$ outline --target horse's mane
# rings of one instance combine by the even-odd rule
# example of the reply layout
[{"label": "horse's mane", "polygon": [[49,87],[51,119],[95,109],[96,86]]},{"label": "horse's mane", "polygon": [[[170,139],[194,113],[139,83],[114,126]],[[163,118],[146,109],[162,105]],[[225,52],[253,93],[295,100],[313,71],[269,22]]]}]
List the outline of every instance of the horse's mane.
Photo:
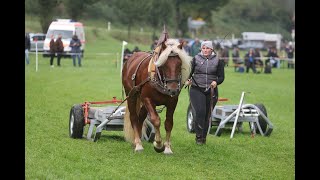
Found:
[{"label": "horse's mane", "polygon": [[159,57],[155,63],[156,66],[159,67],[163,65],[166,61],[168,58],[170,53],[172,52],[177,53],[180,58],[182,62],[181,70],[182,78],[183,79],[181,79],[183,83],[186,81],[190,73],[191,69],[191,63],[192,57],[188,55],[185,51],[179,48],[178,45],[180,45],[179,41],[175,39],[167,39],[165,43],[166,47],[166,49],[162,51]]}]

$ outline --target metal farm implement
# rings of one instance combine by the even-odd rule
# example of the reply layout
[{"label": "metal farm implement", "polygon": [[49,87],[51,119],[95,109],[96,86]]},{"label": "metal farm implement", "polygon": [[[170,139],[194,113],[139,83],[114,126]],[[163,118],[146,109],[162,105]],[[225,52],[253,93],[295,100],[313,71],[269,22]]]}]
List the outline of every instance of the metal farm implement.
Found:
[{"label": "metal farm implement", "polygon": [[[89,140],[96,142],[101,136],[102,130],[113,131],[123,131],[125,108],[127,107],[121,105],[123,101],[115,99],[117,98],[113,96],[113,99],[109,101],[91,102],[85,102],[81,104],[77,104],[73,105],[70,111],[69,126],[69,136],[72,138],[81,138],[85,137]],[[144,126],[141,139],[151,142],[154,140],[155,131],[153,126],[149,120],[148,116],[144,122]],[[86,136],[84,134],[85,128],[88,124],[89,127]],[[101,105],[103,104],[112,104],[110,105],[101,107],[96,105]],[[158,112],[162,112],[163,108],[158,110]]]},{"label": "metal farm implement", "polygon": [[[252,104],[243,104],[245,92],[242,92],[239,105],[229,105],[217,106],[212,110],[211,120],[208,131],[209,133],[212,126],[217,126],[215,133],[216,136],[220,136],[224,128],[228,127],[232,127],[232,130],[230,138],[234,138],[233,137],[234,132],[237,126],[239,132],[243,132],[243,122],[248,122],[250,129],[252,137],[257,133],[261,134],[263,136],[269,136],[273,129],[273,125],[267,116],[267,112],[265,107],[262,103]],[[190,133],[194,133],[194,121],[195,113],[190,103],[187,112],[187,129]],[[225,99],[221,99],[221,101],[225,101]]]}]

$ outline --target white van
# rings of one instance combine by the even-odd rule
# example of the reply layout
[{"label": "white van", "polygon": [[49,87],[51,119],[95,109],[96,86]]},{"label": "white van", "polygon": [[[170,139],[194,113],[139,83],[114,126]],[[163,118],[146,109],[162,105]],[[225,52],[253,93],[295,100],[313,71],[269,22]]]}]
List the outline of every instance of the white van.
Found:
[{"label": "white van", "polygon": [[72,38],[72,36],[76,34],[80,40],[82,45],[80,48],[82,52],[82,58],[83,56],[86,42],[85,39],[84,25],[80,22],[76,22],[70,19],[57,19],[51,23],[46,34],[46,38],[45,40],[43,50],[44,48],[44,52],[43,56],[48,58],[50,51],[49,44],[51,40],[51,37],[52,33],[55,37],[55,39],[57,38],[60,33],[62,36],[62,40],[64,48],[64,52],[63,56],[67,57],[71,57],[70,56],[71,47],[69,47],[69,44]]}]

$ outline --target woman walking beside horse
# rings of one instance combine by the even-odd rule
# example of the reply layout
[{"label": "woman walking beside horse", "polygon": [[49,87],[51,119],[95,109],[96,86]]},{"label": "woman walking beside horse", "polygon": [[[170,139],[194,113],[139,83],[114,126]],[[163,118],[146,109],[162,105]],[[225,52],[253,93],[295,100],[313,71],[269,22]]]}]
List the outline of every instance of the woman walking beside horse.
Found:
[{"label": "woman walking beside horse", "polygon": [[[225,64],[223,60],[219,60],[213,50],[212,41],[203,41],[201,44],[201,51],[193,58],[192,63],[192,67],[190,75],[186,85],[191,85],[190,92],[190,99],[192,107],[196,115],[195,120],[195,127],[196,137],[195,139],[197,144],[205,144],[210,122],[211,113],[216,104],[218,100],[218,87],[224,80],[224,64]],[[190,79],[192,76],[192,80]]]}]

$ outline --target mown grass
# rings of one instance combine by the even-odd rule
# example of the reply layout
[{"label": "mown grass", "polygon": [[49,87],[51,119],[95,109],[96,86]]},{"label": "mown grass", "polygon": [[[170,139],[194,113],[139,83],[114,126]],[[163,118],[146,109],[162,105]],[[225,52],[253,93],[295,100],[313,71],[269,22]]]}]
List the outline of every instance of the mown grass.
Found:
[{"label": "mown grass", "polygon": [[[225,130],[220,137],[213,136],[214,132],[208,137],[206,146],[196,146],[194,139],[195,135],[187,132],[186,125],[186,113],[189,99],[185,88],[180,95],[178,105],[174,115],[174,127],[172,133],[172,144],[173,156],[168,156],[154,151],[151,143],[144,142],[144,153],[134,153],[130,144],[124,141],[122,131],[103,131],[100,139],[96,142],[92,142],[85,139],[71,139],[68,133],[69,113],[72,105],[90,101],[110,100],[115,95],[118,99],[122,97],[119,60],[121,49],[121,42],[111,38],[108,32],[100,31],[98,37],[91,34],[91,29],[87,28],[88,41],[82,68],[72,67],[72,59],[62,59],[62,67],[50,68],[48,58],[38,57],[38,71],[35,70],[35,55],[31,53],[31,64],[25,67],[25,126],[26,131],[25,142],[25,179],[295,179],[295,101],[294,96],[295,72],[291,69],[274,69],[272,74],[235,73],[232,67],[225,67],[226,78],[224,83],[219,86],[220,97],[229,98],[228,102],[219,102],[219,105],[228,104],[239,104],[241,91],[249,91],[245,99],[245,103],[264,103],[269,118],[275,127],[270,137],[256,136],[251,139],[248,125],[244,123],[244,133],[235,132],[234,138],[230,139],[231,130]],[[161,133],[164,138],[164,111],[160,114],[162,121]],[[149,47],[141,45],[141,49],[147,51]]]}]

